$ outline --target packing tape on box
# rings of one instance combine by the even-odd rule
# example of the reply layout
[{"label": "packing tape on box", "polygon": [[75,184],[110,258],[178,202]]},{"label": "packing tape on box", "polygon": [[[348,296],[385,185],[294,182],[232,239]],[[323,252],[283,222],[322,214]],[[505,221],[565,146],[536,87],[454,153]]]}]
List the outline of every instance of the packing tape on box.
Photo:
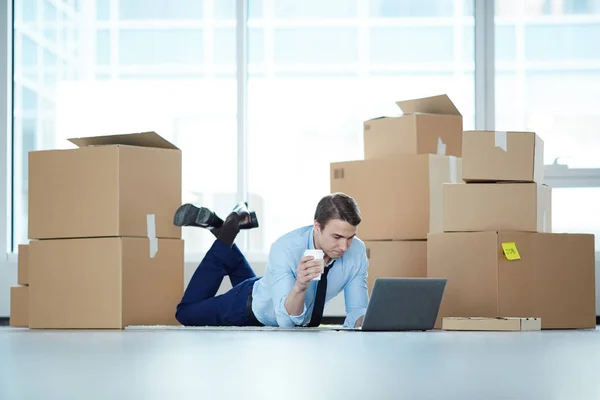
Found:
[{"label": "packing tape on box", "polygon": [[450,156],[449,159],[450,182],[451,183],[458,183],[457,164],[457,158],[454,156]]},{"label": "packing tape on box", "polygon": [[498,147],[507,152],[507,132],[505,131],[495,131],[495,147]]},{"label": "packing tape on box", "polygon": [[442,137],[438,137],[437,148],[437,155],[445,156],[446,154],[446,144],[444,144],[441,138]]},{"label": "packing tape on box", "polygon": [[156,233],[155,214],[147,214],[147,235],[149,239],[150,247],[149,245],[150,258],[154,258],[157,253],[158,249],[158,241],[156,237]]}]

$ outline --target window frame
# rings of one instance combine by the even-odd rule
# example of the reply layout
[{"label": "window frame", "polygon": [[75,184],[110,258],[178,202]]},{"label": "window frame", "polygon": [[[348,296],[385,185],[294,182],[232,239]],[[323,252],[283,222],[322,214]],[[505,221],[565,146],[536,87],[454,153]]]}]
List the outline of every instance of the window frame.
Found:
[{"label": "window frame", "polygon": [[0,230],[0,244],[3,254],[0,259],[4,262],[9,261],[9,256],[12,252],[13,220],[12,214],[13,156],[13,33],[14,20],[13,15],[13,6],[14,0],[4,2],[0,9],[0,93],[4,93],[0,100],[0,153],[4,161],[0,163],[0,178],[3,182],[0,186],[0,226],[5,228]]}]

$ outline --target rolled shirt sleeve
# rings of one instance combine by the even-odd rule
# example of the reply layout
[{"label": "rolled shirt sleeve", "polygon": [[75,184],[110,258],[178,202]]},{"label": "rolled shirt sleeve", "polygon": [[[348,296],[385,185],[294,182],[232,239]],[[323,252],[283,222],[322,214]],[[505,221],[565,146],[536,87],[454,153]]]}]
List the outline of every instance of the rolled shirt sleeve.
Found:
[{"label": "rolled shirt sleeve", "polygon": [[271,289],[271,297],[278,326],[280,327],[291,328],[303,324],[307,311],[306,303],[304,303],[304,308],[302,313],[297,316],[291,316],[285,307],[285,302],[296,281],[296,272],[297,264],[290,252],[281,247],[274,244],[271,248],[268,261],[268,269],[269,279],[272,284]]},{"label": "rolled shirt sleeve", "polygon": [[354,276],[346,285],[344,289],[344,293],[346,313],[346,318],[344,323],[344,327],[353,327],[358,319],[366,314],[369,299],[368,298],[367,275],[368,277],[368,260],[365,252],[358,272]]}]

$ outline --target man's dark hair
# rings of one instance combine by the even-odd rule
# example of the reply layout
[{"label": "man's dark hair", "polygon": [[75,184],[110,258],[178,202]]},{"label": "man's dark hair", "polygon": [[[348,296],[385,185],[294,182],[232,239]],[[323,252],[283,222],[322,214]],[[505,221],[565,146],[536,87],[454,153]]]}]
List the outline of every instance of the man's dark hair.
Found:
[{"label": "man's dark hair", "polygon": [[330,219],[340,219],[354,226],[358,226],[361,221],[360,211],[357,203],[353,198],[343,193],[333,193],[322,198],[318,203],[315,214],[315,219],[323,228]]}]

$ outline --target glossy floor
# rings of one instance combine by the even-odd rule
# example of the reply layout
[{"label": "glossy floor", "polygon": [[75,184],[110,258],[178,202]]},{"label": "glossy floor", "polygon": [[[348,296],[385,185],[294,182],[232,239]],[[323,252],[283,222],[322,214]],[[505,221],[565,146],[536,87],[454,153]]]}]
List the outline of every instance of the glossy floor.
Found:
[{"label": "glossy floor", "polygon": [[230,331],[173,330],[77,331],[34,331],[2,327],[0,331],[0,399],[315,399],[600,399],[600,330],[576,331],[551,331],[520,333],[480,333],[436,332],[384,333],[322,331]]}]

